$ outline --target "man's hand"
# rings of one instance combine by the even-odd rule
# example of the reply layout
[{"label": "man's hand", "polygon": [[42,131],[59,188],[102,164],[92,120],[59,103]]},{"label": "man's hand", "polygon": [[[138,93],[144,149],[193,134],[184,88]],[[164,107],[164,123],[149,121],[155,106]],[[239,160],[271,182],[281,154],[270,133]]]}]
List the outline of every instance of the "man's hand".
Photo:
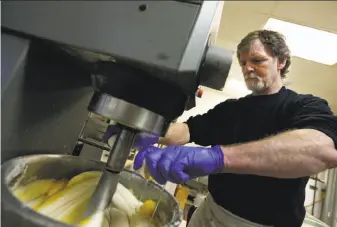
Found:
[{"label": "man's hand", "polygon": [[138,169],[142,166],[144,159],[151,175],[158,183],[163,184],[167,181],[170,181],[178,184],[194,178],[220,172],[224,169],[224,155],[219,145],[211,148],[199,147],[175,146],[169,146],[164,149],[151,146],[138,152],[135,159],[134,165],[134,169]]},{"label": "man's hand", "polygon": [[[156,136],[143,132],[137,134],[133,147],[134,148],[138,149],[142,148],[146,148],[158,142],[159,138],[160,137]],[[106,142],[113,136],[119,133],[120,129],[117,125],[109,125],[103,137],[103,141]]]}]

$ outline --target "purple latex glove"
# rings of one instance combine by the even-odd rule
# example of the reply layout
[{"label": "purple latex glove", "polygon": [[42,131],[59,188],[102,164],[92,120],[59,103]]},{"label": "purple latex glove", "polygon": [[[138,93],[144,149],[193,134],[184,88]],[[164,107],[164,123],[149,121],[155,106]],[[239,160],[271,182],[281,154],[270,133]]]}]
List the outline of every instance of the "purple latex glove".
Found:
[{"label": "purple latex glove", "polygon": [[[135,143],[134,143],[133,147],[137,149],[141,148],[145,148],[150,146],[158,142],[159,138],[158,136],[155,136],[148,133],[142,132],[140,133],[138,133],[135,139]],[[116,125],[109,125],[104,135],[103,136],[103,141],[106,142],[108,141],[110,137],[116,135],[120,130],[120,128]]]},{"label": "purple latex glove", "polygon": [[169,146],[165,148],[160,148],[151,146],[138,152],[135,159],[134,165],[134,169],[139,169],[142,165],[145,158],[147,168],[152,176],[158,183],[163,184],[167,181],[170,181],[178,184],[188,180],[207,175],[221,172],[224,168],[224,156],[220,146],[215,146],[210,148],[200,147],[174,146]]}]

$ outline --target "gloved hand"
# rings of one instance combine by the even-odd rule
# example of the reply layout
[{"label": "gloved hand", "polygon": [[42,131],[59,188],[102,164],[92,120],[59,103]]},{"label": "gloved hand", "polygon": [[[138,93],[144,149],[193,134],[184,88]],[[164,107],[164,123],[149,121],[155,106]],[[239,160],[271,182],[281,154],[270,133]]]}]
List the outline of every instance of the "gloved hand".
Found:
[{"label": "gloved hand", "polygon": [[224,168],[224,155],[219,145],[210,148],[200,147],[174,146],[169,146],[165,148],[161,148],[151,146],[140,151],[139,151],[135,158],[134,167],[135,171],[142,166],[144,159],[151,175],[160,184],[164,184],[167,180],[178,184],[194,178],[221,172]]},{"label": "gloved hand", "polygon": [[[148,147],[158,142],[159,141],[159,137],[148,133],[143,132],[136,134],[135,142],[133,147],[137,149],[144,148]],[[103,136],[103,140],[104,142],[108,142],[109,138],[117,134],[120,130],[120,128],[116,125],[109,125],[104,135]]]}]

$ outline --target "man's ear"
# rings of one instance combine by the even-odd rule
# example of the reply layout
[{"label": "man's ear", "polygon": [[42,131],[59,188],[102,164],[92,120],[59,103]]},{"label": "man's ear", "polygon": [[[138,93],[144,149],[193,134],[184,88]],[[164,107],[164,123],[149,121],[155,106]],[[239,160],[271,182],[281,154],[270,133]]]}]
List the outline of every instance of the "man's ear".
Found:
[{"label": "man's ear", "polygon": [[285,67],[287,60],[288,59],[284,58],[282,59],[278,59],[278,63],[276,64],[278,64],[277,68],[279,69],[277,70],[281,70]]}]

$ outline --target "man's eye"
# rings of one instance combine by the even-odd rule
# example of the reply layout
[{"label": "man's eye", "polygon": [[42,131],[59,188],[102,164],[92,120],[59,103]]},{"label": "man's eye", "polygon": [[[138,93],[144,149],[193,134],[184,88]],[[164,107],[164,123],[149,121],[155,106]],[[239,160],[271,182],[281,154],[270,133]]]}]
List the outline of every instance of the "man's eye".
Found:
[{"label": "man's eye", "polygon": [[263,60],[259,59],[253,59],[252,62],[256,64],[262,63]]},{"label": "man's eye", "polygon": [[246,65],[246,61],[241,61],[240,64],[241,66],[245,66]]}]

